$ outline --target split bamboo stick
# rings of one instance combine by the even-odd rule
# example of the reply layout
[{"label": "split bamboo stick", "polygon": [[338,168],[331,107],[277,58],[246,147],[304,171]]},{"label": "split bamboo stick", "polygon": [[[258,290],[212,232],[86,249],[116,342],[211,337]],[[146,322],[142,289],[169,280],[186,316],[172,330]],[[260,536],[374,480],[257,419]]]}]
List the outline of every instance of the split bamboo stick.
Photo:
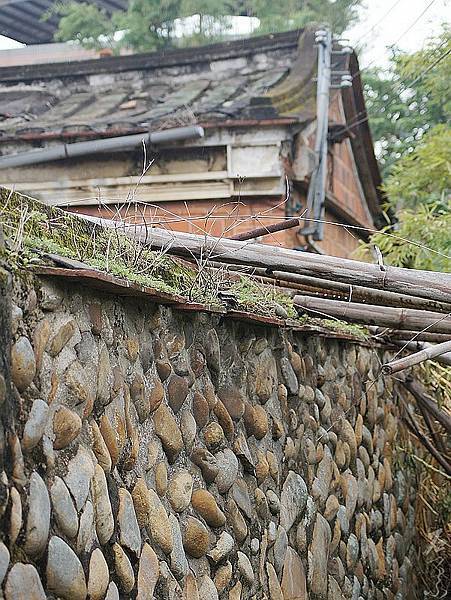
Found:
[{"label": "split bamboo stick", "polygon": [[387,363],[382,366],[382,373],[386,375],[391,375],[416,365],[420,363],[451,352],[451,340],[440,344],[429,346],[413,354]]},{"label": "split bamboo stick", "polygon": [[451,315],[410,309],[397,308],[346,302],[299,295],[294,297],[294,304],[308,313],[336,318],[368,325],[374,325],[419,331],[426,327],[432,332],[451,334]]}]

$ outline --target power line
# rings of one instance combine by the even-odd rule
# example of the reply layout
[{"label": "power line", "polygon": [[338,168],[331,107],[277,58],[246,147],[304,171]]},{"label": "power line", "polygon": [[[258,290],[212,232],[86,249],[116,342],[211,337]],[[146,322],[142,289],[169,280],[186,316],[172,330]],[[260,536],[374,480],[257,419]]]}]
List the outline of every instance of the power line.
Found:
[{"label": "power line", "polygon": [[369,34],[373,32],[378,25],[385,20],[386,17],[399,5],[402,0],[396,0],[396,1],[390,8],[387,12],[385,12],[381,18],[365,33],[362,35],[361,40],[365,39]]},{"label": "power line", "polygon": [[[451,53],[451,47],[432,64],[427,67],[420,75],[411,82],[406,85],[404,81],[404,87],[399,92],[399,94],[407,90],[420,80],[438,64]],[[355,122],[345,128],[346,131],[350,131],[359,125],[369,120],[369,115],[367,115],[362,119]],[[364,114],[364,110],[363,112],[357,114],[355,118],[358,118],[359,115]],[[388,109],[390,106],[388,104]]]},{"label": "power line", "polygon": [[399,43],[399,42],[421,19],[432,6],[436,1],[437,0],[431,0],[431,1],[420,14],[414,21],[401,35],[392,45],[392,47]]},{"label": "power line", "polygon": [[[392,48],[397,45],[406,34],[413,29],[413,27],[417,24],[437,0],[431,0],[429,3],[404,32],[398,37],[394,43],[388,47]],[[377,61],[374,58],[365,68],[360,69],[353,75],[352,80],[356,77],[365,69],[367,69]],[[392,9],[390,9],[389,14]]]},{"label": "power line", "polygon": [[450,48],[441,56],[437,59],[415,79],[415,80],[408,84],[408,85],[405,89],[400,91],[405,91],[408,87],[412,87],[414,85],[436,66],[438,64],[451,53],[451,48]]}]

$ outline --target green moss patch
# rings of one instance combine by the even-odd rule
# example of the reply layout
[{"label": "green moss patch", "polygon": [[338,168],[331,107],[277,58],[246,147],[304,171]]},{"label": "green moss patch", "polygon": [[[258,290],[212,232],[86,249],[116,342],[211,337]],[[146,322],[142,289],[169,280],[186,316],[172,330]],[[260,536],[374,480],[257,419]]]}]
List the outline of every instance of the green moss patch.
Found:
[{"label": "green moss patch", "polygon": [[210,281],[214,275],[195,270],[162,251],[154,251],[132,240],[119,230],[104,228],[57,208],[45,205],[35,200],[0,188],[0,221],[8,242],[5,249],[0,250],[16,273],[22,276],[29,272],[29,267],[35,264],[53,264],[47,253],[82,262],[92,268],[127,280],[136,284],[185,297],[189,301],[210,305],[223,306],[221,291],[232,297],[236,309],[265,316],[294,320],[301,324],[316,325],[329,330],[349,334],[361,340],[367,339],[367,333],[364,327],[336,320],[320,319],[298,314],[291,297],[274,286],[261,283],[248,276],[242,276],[238,279],[226,279],[220,282]]}]

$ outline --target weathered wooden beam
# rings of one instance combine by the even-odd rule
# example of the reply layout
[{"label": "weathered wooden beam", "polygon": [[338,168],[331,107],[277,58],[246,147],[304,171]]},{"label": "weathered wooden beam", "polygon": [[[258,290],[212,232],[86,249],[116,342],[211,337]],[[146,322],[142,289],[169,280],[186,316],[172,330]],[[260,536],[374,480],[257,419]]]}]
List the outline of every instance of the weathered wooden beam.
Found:
[{"label": "weathered wooden beam", "polygon": [[386,363],[382,366],[382,373],[386,375],[390,375],[414,366],[421,363],[449,353],[449,357],[451,360],[451,340],[437,345],[431,345],[405,357]]},{"label": "weathered wooden beam", "polygon": [[294,304],[308,313],[336,318],[368,325],[374,325],[399,328],[419,331],[428,326],[428,331],[451,334],[451,315],[416,310],[346,302],[313,297],[297,295],[294,299]]},{"label": "weathered wooden beam", "polygon": [[[318,255],[267,245],[250,242],[243,242],[206,235],[199,235],[168,231],[156,228],[149,229],[144,225],[135,225],[125,226],[121,224],[120,229],[137,241],[143,242],[155,249],[161,249],[170,246],[170,253],[178,256],[236,264],[241,264],[309,276],[338,281],[348,284],[375,288],[447,303],[451,303],[451,274],[415,270],[387,266],[384,271],[377,265],[346,259],[322,255]],[[117,223],[93,217],[84,217],[104,226],[117,227]]]}]

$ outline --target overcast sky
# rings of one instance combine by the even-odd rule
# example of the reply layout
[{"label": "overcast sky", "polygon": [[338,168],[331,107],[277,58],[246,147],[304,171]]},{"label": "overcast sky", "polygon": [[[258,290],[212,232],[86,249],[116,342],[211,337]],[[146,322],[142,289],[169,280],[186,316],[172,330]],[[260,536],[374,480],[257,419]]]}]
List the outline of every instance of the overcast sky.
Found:
[{"label": "overcast sky", "polygon": [[[387,46],[395,43],[404,50],[411,51],[419,49],[423,46],[427,38],[437,33],[441,24],[446,21],[451,23],[451,0],[365,0],[366,8],[362,9],[362,21],[347,34],[353,47],[359,47],[362,43],[366,45],[361,53],[360,62],[363,67],[369,64],[382,66],[386,64],[388,55]],[[17,42],[0,36],[0,49],[20,47]],[[421,13],[429,6],[431,5],[421,18]]]}]

